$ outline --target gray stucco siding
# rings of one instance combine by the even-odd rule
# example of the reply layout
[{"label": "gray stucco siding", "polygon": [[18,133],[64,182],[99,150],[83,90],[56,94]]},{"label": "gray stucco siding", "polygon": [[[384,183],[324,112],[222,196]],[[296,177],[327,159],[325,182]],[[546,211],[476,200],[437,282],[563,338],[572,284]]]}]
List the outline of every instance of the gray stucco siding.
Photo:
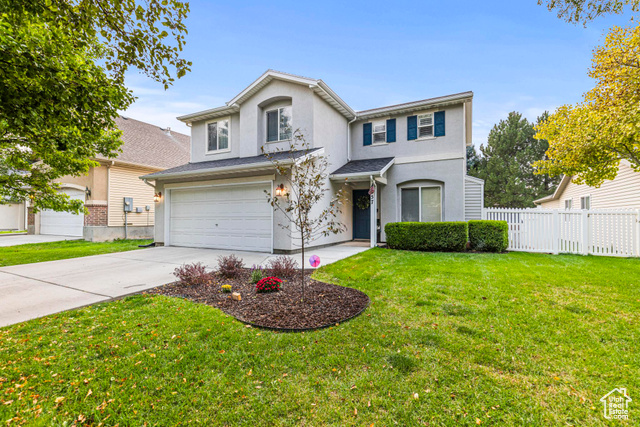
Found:
[{"label": "gray stucco siding", "polygon": [[[360,120],[355,122],[351,125],[351,139],[352,153],[351,158],[355,160],[371,158],[392,157],[400,158],[405,157],[423,156],[427,155],[432,156],[466,153],[463,128],[464,118],[464,110],[461,103],[460,105],[432,110],[424,110],[430,112],[445,111],[445,136],[427,139],[407,140],[407,117],[414,114],[408,114],[397,116],[392,115],[383,118],[364,121]],[[363,123],[396,118],[396,142],[365,146],[363,144]]]},{"label": "gray stucco siding", "polygon": [[443,221],[464,221],[464,205],[465,201],[464,186],[464,174],[462,173],[465,163],[465,159],[454,159],[441,161],[395,164],[387,171],[387,184],[378,186],[381,200],[380,209],[380,216],[382,231],[381,240],[386,241],[384,230],[385,224],[391,222],[399,222],[401,218],[401,209],[400,196],[401,188],[427,185],[442,184]]}]

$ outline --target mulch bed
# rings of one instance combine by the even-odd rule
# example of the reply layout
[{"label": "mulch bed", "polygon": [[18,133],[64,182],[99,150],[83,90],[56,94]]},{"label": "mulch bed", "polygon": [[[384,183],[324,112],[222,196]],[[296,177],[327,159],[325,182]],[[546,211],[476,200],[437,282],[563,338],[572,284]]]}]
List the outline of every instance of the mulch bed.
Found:
[{"label": "mulch bed", "polygon": [[[288,280],[284,279],[279,292],[257,293],[254,285],[250,283],[250,272],[246,268],[236,279],[225,279],[214,273],[209,283],[193,285],[178,282],[166,285],[147,291],[146,293],[186,298],[192,301],[216,307],[245,323],[264,328],[298,331],[328,327],[352,318],[362,313],[369,303],[369,297],[364,293],[356,289],[324,283],[310,278],[311,271],[306,276],[304,301],[302,301],[302,290],[300,276]],[[223,293],[221,287],[226,284],[232,285],[232,291],[241,293],[242,301],[231,300],[230,293]]]}]

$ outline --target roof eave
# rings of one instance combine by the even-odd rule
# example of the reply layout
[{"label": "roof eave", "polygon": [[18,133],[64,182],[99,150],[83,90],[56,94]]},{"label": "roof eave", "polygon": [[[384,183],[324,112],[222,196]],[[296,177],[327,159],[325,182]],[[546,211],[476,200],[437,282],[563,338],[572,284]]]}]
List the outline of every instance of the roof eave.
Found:
[{"label": "roof eave", "polygon": [[240,110],[239,106],[235,105],[229,105],[206,110],[190,114],[177,117],[177,120],[181,121],[187,124],[194,123],[192,122],[208,119],[227,116],[228,115],[236,113]]},{"label": "roof eave", "polygon": [[384,107],[372,110],[366,110],[361,112],[357,112],[358,119],[368,119],[382,117],[392,114],[396,115],[416,111],[423,109],[436,108],[452,105],[459,104],[473,99],[473,92],[470,91],[457,94],[430,99],[426,100],[403,104],[396,106]]}]

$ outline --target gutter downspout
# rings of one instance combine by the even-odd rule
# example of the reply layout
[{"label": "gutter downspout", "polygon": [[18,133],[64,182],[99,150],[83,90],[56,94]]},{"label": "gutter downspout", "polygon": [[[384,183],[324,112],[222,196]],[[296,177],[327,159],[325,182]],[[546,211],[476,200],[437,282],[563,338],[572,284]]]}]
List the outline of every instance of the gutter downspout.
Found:
[{"label": "gutter downspout", "polygon": [[355,122],[358,118],[355,114],[353,120],[349,121],[347,127],[347,162],[351,162],[351,155],[350,136],[350,128],[351,124]]}]

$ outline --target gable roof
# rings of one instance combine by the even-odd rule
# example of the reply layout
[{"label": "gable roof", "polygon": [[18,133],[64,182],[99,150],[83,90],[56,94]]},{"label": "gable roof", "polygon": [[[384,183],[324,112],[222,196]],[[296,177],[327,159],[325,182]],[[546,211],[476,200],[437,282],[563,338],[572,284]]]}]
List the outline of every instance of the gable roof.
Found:
[{"label": "gable roof", "polygon": [[384,158],[378,158],[357,160],[353,160],[340,167],[340,168],[331,173],[331,177],[343,177],[353,175],[380,175],[386,171],[393,163],[395,159],[394,157],[386,157]]},{"label": "gable roof", "polygon": [[455,104],[473,99],[473,91],[468,91],[455,94],[431,98],[406,103],[360,111],[357,112],[358,119],[368,119],[387,116],[391,113],[398,114],[413,112],[421,109],[441,107],[448,105]]},{"label": "gable roof", "polygon": [[186,123],[190,123],[199,120],[221,117],[239,111],[239,106],[272,81],[279,80],[304,85],[308,87],[317,94],[349,120],[355,118],[356,114],[328,85],[319,79],[314,79],[269,69],[237,95],[223,106],[178,117],[177,119]]},{"label": "gable roof", "polygon": [[123,145],[121,147],[122,152],[118,154],[117,159],[98,158],[102,160],[112,160],[159,169],[171,168],[188,162],[190,158],[190,137],[186,135],[137,120],[121,116],[116,119],[116,125],[122,132]]},{"label": "gable roof", "polygon": [[426,108],[434,108],[469,101],[473,99],[473,92],[469,91],[450,95],[426,99],[395,105],[360,111],[356,112],[343,100],[324,82],[320,79],[315,79],[269,69],[237,95],[223,106],[177,117],[177,119],[186,123],[207,119],[226,116],[238,112],[241,104],[250,98],[273,80],[280,80],[307,86],[315,93],[331,105],[345,117],[349,120],[360,119],[367,119],[386,116],[391,113],[400,114],[415,111]]}]

